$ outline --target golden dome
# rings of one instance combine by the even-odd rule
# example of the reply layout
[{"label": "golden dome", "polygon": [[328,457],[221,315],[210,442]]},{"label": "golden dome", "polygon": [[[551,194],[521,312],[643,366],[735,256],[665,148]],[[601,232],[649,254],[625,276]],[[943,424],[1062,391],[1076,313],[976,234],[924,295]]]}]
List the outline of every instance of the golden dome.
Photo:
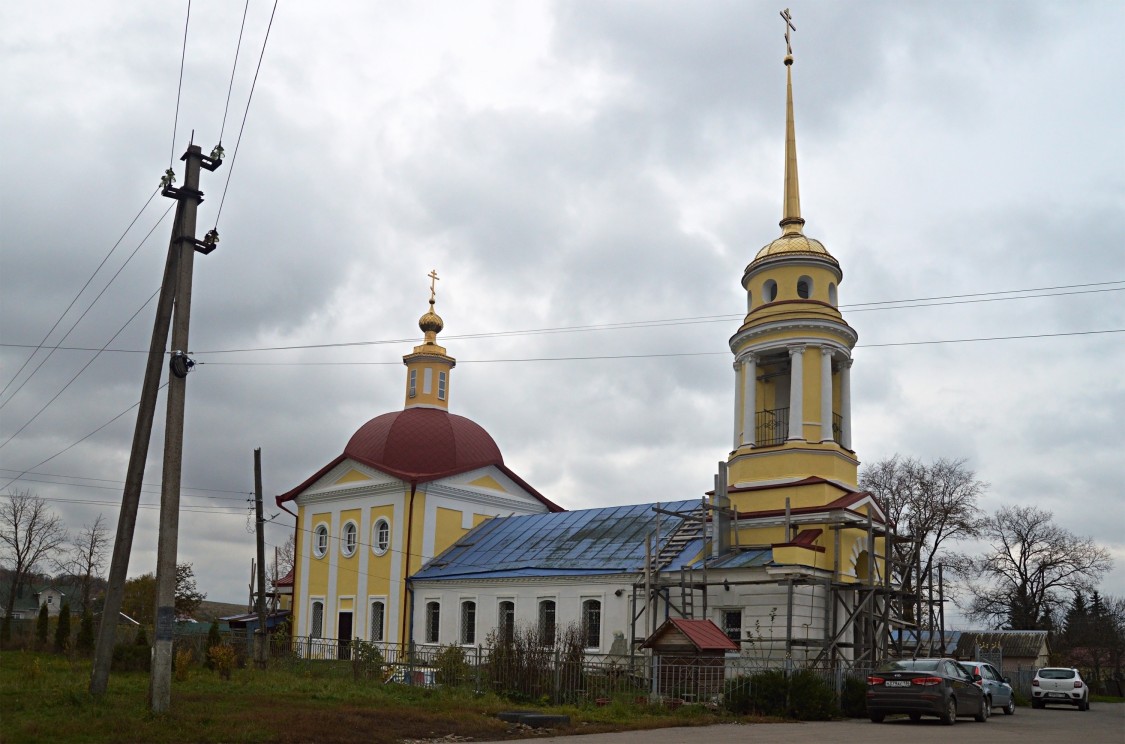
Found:
[{"label": "golden dome", "polygon": [[772,257],[787,255],[811,255],[825,258],[838,265],[837,261],[831,255],[820,241],[806,236],[798,232],[791,232],[785,234],[763,247],[756,255],[752,263]]},{"label": "golden dome", "polygon": [[418,324],[421,330],[428,335],[431,333],[436,334],[442,331],[444,327],[444,323],[441,317],[434,312],[434,306],[435,302],[432,298],[430,301],[430,310],[420,317]]}]

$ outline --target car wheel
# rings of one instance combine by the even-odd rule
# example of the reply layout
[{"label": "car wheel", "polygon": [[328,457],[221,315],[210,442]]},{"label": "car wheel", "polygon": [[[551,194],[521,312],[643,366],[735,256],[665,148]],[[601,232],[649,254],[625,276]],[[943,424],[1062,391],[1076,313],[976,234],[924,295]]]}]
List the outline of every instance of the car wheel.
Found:
[{"label": "car wheel", "polygon": [[882,723],[885,718],[885,713],[870,713],[869,716],[870,720],[874,723]]},{"label": "car wheel", "polygon": [[956,723],[957,709],[956,698],[950,697],[947,702],[944,710],[940,717],[940,720],[943,725],[952,725]]},{"label": "car wheel", "polygon": [[990,716],[991,710],[991,700],[986,697],[982,697],[979,712],[974,716],[974,720],[978,722],[986,722]]},{"label": "car wheel", "polygon": [[913,712],[908,714],[911,721],[917,723],[922,717],[921,713]]},{"label": "car wheel", "polygon": [[1008,704],[1003,708],[1004,715],[1014,715],[1016,706],[1015,707],[1014,696],[1010,696]]},{"label": "car wheel", "polygon": [[1082,711],[1088,711],[1090,707],[1089,701],[1087,697],[1087,699],[1083,700],[1079,708]]}]

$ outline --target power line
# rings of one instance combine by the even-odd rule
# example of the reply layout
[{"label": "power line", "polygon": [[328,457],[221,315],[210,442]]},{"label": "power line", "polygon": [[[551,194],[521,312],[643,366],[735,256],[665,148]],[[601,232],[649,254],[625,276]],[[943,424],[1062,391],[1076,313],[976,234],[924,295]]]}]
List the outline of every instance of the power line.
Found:
[{"label": "power line", "polygon": [[[122,242],[126,236],[152,201],[159,189],[155,189],[108,252],[84,284],[38,344],[34,346],[32,352],[0,392],[0,398],[15,381],[34,357],[37,352],[43,348],[47,340],[69,312]],[[52,347],[52,351],[58,347]]]},{"label": "power line", "polygon": [[[152,234],[168,215],[172,208],[171,205],[148,232],[107,283],[78,317],[60,340],[60,343],[66,339],[93,308],[147,241]],[[49,353],[43,357],[32,371],[9,396],[6,400],[0,403],[0,409],[7,405],[34,376],[59,347],[41,347],[50,349]],[[108,347],[109,342],[100,349],[88,349],[100,353]]]},{"label": "power line", "polygon": [[191,4],[191,0],[188,0],[182,47],[181,62],[176,100],[174,123],[171,148],[169,162],[169,169],[172,169],[176,147],[176,140],[178,125],[178,118],[182,88],[184,67],[186,58],[186,45],[190,20]]},{"label": "power line", "polygon": [[[238,511],[230,511],[233,507],[212,507],[187,505],[179,507],[182,512],[232,515],[242,517],[245,510],[239,506]],[[70,499],[54,497],[38,497],[45,501],[60,503],[71,503],[89,505],[99,505],[114,506],[119,505],[120,501],[102,501],[79,499]],[[151,504],[141,503],[138,507],[149,509],[160,509],[159,503]],[[0,496],[12,499],[13,494],[5,493]]]},{"label": "power line", "polygon": [[[4,485],[0,486],[0,490],[6,489],[20,477],[63,454],[87,439],[98,433],[132,410],[140,406],[138,401],[110,419],[106,422],[84,436],[50,456],[21,472],[20,475],[7,481]],[[168,383],[164,383],[157,391],[164,389]]]},{"label": "power line", "polygon": [[245,1],[236,50],[234,57],[230,82],[224,110],[219,139],[219,145],[221,146],[223,134],[225,133],[225,124],[227,119],[237,64],[247,16],[249,0]]},{"label": "power line", "polygon": [[[102,348],[79,369],[66,384],[25,423],[0,445],[0,450],[4,447],[35,421],[42,413],[70,387],[100,355],[105,347]],[[106,347],[124,330],[156,296],[160,290],[156,291],[133,314],[106,343]]]},{"label": "power line", "polygon": [[250,106],[257,82],[277,7],[277,0],[275,0],[263,42],[258,62],[247,101],[242,121],[231,160],[216,216],[214,227],[217,228],[229,186],[243,133],[246,123]]},{"label": "power line", "polygon": [[[110,479],[29,471],[25,473],[20,473],[18,480],[56,485],[108,490],[120,490],[119,485],[124,485],[124,481]],[[224,489],[194,488],[185,485],[182,490],[189,491],[198,491],[223,494],[238,494],[238,496],[208,496],[197,494],[186,494],[196,498],[204,498],[218,500],[242,501],[253,492]],[[72,483],[64,481],[36,479],[27,476],[37,476],[45,478],[58,478],[114,484],[110,486],[82,483]],[[162,484],[158,483],[144,483],[143,486],[159,489]],[[13,472],[21,472],[14,469],[0,468],[0,471]]]}]

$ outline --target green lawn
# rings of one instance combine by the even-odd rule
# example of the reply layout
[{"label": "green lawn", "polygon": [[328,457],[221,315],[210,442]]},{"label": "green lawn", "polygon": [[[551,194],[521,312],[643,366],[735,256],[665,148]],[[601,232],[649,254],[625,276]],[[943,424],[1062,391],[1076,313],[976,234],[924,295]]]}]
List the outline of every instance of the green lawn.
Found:
[{"label": "green lawn", "polygon": [[[201,666],[190,669],[187,678],[174,681],[171,712],[153,716],[146,707],[148,673],[114,673],[106,696],[96,700],[87,693],[90,661],[32,652],[11,651],[0,654],[0,741],[9,744],[20,742],[353,742],[392,743],[407,739],[437,738],[451,734],[482,740],[519,738],[528,735],[494,718],[497,711],[529,707],[467,690],[434,690],[353,680],[345,668],[333,662],[314,662],[260,671],[249,668],[234,671],[229,682]],[[560,707],[544,709],[571,715],[571,733],[707,724],[739,720],[690,705],[674,711],[621,700],[604,707]]]}]

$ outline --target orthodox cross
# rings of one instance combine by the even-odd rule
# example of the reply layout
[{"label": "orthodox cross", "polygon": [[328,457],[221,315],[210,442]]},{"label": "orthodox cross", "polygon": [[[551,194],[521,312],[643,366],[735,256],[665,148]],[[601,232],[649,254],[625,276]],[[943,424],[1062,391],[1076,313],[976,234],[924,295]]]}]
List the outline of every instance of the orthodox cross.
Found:
[{"label": "orthodox cross", "polygon": [[789,9],[787,8],[779,13],[787,25],[784,37],[787,45],[787,54],[791,56],[792,54],[790,30],[795,31],[797,30],[792,21]]},{"label": "orthodox cross", "polygon": [[431,280],[431,298],[430,300],[431,304],[434,302],[436,297],[435,282],[441,279],[437,276],[436,269],[434,269],[427,275]]}]

